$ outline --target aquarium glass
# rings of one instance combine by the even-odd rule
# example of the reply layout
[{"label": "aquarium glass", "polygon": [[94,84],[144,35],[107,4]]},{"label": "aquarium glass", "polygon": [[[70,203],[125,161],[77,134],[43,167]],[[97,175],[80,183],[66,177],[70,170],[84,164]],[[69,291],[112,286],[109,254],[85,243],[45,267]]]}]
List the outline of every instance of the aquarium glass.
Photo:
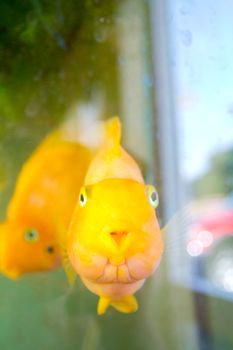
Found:
[{"label": "aquarium glass", "polygon": [[137,294],[140,309],[135,313],[126,315],[109,308],[106,315],[98,316],[96,310],[98,298],[86,289],[78,277],[71,287],[62,268],[53,271],[26,274],[15,281],[0,274],[0,349],[9,350],[119,350],[184,350],[229,350],[233,348],[232,326],[233,322],[233,151],[232,51],[233,15],[231,1],[157,0],[56,0],[2,1],[0,7],[0,209],[1,222],[6,218],[8,205],[14,192],[18,176],[25,162],[47,134],[64,124],[70,137],[94,148],[98,143],[97,123],[113,116],[120,116],[123,132],[123,145],[137,161],[147,182],[156,186],[160,199],[157,215],[163,231],[165,250],[160,266]]}]

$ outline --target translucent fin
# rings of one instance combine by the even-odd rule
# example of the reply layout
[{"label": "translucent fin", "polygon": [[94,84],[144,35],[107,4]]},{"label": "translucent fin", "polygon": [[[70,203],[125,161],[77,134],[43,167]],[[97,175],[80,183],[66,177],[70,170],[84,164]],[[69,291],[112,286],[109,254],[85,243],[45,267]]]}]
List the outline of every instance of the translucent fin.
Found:
[{"label": "translucent fin", "polygon": [[186,206],[178,211],[178,212],[171,217],[165,226],[161,229],[165,243],[165,250],[168,251],[174,251],[179,248],[182,243],[186,238],[188,233],[192,227],[193,223],[194,221],[195,223],[195,214],[192,209],[188,206]]},{"label": "translucent fin", "polygon": [[67,254],[67,250],[63,247],[61,247],[61,251],[62,263],[67,279],[70,286],[73,286],[75,282],[77,275],[75,271],[71,265]]},{"label": "translucent fin", "polygon": [[184,229],[186,229],[190,224],[192,213],[191,209],[190,209],[187,207],[181,209],[170,218],[166,224],[162,229],[162,231],[164,234],[168,234],[170,232],[174,230],[174,228],[179,229],[177,228],[181,227]]},{"label": "translucent fin", "polygon": [[118,311],[124,313],[131,313],[137,311],[138,307],[138,304],[136,298],[132,295],[128,295],[130,296],[126,296],[119,300],[112,300],[109,298],[104,297],[100,297],[98,304],[97,311],[98,315],[104,315],[110,305]]},{"label": "translucent fin", "polygon": [[70,263],[68,256],[67,249],[66,240],[67,242],[67,230],[65,226],[61,221],[59,215],[53,216],[54,218],[56,227],[58,235],[58,243],[60,248],[62,263],[69,285],[72,286],[74,283],[77,275],[75,271]]}]

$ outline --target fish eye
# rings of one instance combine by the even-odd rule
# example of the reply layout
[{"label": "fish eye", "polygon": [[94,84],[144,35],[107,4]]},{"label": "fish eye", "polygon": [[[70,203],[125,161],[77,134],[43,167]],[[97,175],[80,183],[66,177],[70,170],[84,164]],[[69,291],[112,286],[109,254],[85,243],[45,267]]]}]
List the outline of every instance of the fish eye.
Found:
[{"label": "fish eye", "polygon": [[85,188],[83,187],[80,192],[79,199],[80,206],[83,207],[86,205],[87,201],[87,196]]},{"label": "fish eye", "polygon": [[150,185],[148,187],[148,197],[149,201],[153,208],[157,208],[159,204],[159,197],[157,192],[154,186]]},{"label": "fish eye", "polygon": [[24,236],[25,240],[30,243],[33,243],[37,241],[39,237],[39,234],[37,230],[35,229],[29,229],[25,232]]},{"label": "fish eye", "polygon": [[54,247],[52,246],[48,246],[46,249],[46,251],[50,254],[54,253]]}]

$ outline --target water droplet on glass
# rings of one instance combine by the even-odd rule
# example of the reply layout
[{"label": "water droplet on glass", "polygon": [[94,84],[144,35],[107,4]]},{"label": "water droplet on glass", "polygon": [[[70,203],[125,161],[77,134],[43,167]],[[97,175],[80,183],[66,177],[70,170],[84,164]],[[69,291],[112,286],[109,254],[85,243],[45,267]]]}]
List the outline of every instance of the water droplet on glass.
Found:
[{"label": "water droplet on glass", "polygon": [[58,74],[58,76],[60,80],[64,80],[65,76],[65,74],[64,70],[60,70]]},{"label": "water droplet on glass", "polygon": [[58,45],[61,49],[66,50],[67,48],[67,47],[66,43],[64,39],[60,34],[61,33],[55,32],[54,31],[53,36],[56,41]]},{"label": "water droplet on glass", "polygon": [[93,71],[89,71],[88,70],[87,75],[89,78],[93,77],[94,73],[93,75]]},{"label": "water droplet on glass", "polygon": [[188,7],[184,6],[183,5],[180,9],[180,13],[183,15],[186,15],[190,13],[190,9]]},{"label": "water droplet on glass", "polygon": [[176,62],[174,58],[171,58],[169,62],[172,67],[176,67]]},{"label": "water droplet on glass", "polygon": [[41,80],[42,76],[42,71],[39,71],[35,74],[34,79],[36,81],[37,81]]},{"label": "water droplet on glass", "polygon": [[233,116],[233,104],[230,104],[227,108],[227,113]]},{"label": "water droplet on glass", "polygon": [[182,30],[181,32],[180,30],[181,36],[182,41],[185,46],[190,46],[192,43],[193,38],[192,37],[192,33],[188,30]]},{"label": "water droplet on glass", "polygon": [[143,84],[147,87],[152,87],[153,85],[153,78],[148,74],[144,74],[143,80]]},{"label": "water droplet on glass", "polygon": [[104,32],[98,32],[100,33],[96,33],[94,37],[96,41],[96,42],[101,43],[105,41],[106,39],[106,33]]},{"label": "water droplet on glass", "polygon": [[121,66],[122,65],[126,64],[126,60],[123,56],[119,56],[118,58],[118,62]]},{"label": "water droplet on glass", "polygon": [[34,101],[33,101],[27,105],[24,111],[25,115],[30,118],[33,118],[37,116],[39,111],[39,107],[37,103]]}]

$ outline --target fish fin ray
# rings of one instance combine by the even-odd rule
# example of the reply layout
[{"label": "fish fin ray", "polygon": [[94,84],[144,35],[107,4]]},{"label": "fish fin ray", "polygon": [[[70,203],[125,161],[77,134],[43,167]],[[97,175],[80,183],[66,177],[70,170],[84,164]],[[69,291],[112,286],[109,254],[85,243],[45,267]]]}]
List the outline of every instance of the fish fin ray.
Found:
[{"label": "fish fin ray", "polygon": [[121,139],[121,125],[119,117],[113,117],[106,122],[106,131],[105,140],[108,144],[110,140],[110,142],[114,149],[115,149],[119,148]]},{"label": "fish fin ray", "polygon": [[184,228],[186,228],[190,223],[190,219],[191,211],[186,207],[181,209],[171,217],[161,231],[165,234],[169,232],[172,228],[176,227],[181,226]]},{"label": "fish fin ray", "polygon": [[54,218],[57,229],[58,235],[58,242],[60,249],[61,258],[62,262],[62,265],[68,281],[69,285],[72,286],[74,285],[76,278],[77,275],[70,262],[68,257],[66,241],[67,241],[67,230],[65,226],[59,218],[59,215],[54,216]]},{"label": "fish fin ray", "polygon": [[75,271],[72,267],[70,263],[68,264],[63,261],[63,266],[67,279],[70,286],[73,286],[75,282],[77,276]]},{"label": "fish fin ray", "polygon": [[62,265],[68,281],[69,285],[72,286],[74,285],[76,278],[76,273],[71,264],[69,260],[66,248],[63,244],[63,247],[61,244],[61,253]]},{"label": "fish fin ray", "polygon": [[124,313],[131,313],[136,312],[138,308],[138,304],[136,298],[132,295],[128,295],[119,300],[117,300],[111,301],[111,306],[112,306],[118,311]]},{"label": "fish fin ray", "polygon": [[163,226],[161,230],[165,243],[165,250],[174,250],[181,243],[180,239],[183,238],[187,237],[187,233],[189,232],[191,227],[192,227],[195,217],[193,214],[193,210],[189,206],[185,206],[187,207],[182,208],[175,214],[170,218],[164,227]]},{"label": "fish fin ray", "polygon": [[110,305],[111,301],[111,299],[106,297],[100,297],[98,302],[97,311],[98,315],[101,315],[105,314],[105,313]]}]

